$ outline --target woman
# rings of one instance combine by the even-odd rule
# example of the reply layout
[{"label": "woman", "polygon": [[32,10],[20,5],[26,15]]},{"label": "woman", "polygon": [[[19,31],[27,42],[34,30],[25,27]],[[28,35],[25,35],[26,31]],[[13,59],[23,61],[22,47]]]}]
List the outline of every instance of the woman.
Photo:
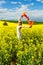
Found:
[{"label": "woman", "polygon": [[19,20],[17,28],[17,36],[20,41],[22,38],[21,30],[22,26],[22,22],[23,21]]},{"label": "woman", "polygon": [[[35,21],[30,21],[29,17],[27,16],[25,12],[21,15],[21,17],[19,21],[18,20],[17,32],[17,36],[20,41],[22,38],[21,28],[31,28],[34,22]],[[28,26],[23,27],[22,25],[22,21],[20,20],[24,17],[26,17],[27,20],[29,25],[31,26],[26,27]]]}]

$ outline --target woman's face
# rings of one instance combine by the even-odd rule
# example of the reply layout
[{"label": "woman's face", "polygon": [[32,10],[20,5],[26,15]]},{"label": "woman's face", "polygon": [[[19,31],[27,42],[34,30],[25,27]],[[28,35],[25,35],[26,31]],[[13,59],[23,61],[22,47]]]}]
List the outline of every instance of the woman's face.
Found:
[{"label": "woman's face", "polygon": [[18,25],[22,25],[22,22],[18,22]]}]

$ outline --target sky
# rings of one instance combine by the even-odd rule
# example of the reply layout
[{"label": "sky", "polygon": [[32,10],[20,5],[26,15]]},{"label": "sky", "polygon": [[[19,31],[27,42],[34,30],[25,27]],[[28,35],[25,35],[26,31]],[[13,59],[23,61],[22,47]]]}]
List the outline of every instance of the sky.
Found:
[{"label": "sky", "polygon": [[[25,11],[30,19],[31,20],[39,21],[43,21],[43,0],[0,0],[0,20],[4,20],[2,19],[7,20],[19,20],[21,15],[22,15],[23,11],[24,13]],[[23,19],[26,20],[26,18]]]}]

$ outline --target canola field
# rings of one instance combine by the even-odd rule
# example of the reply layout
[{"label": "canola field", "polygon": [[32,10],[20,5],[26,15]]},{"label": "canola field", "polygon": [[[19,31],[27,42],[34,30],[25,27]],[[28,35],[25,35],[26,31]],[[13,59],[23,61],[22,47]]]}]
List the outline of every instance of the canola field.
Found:
[{"label": "canola field", "polygon": [[[8,26],[5,26],[3,25],[4,21],[0,21],[0,65],[11,65],[12,61],[13,63],[14,61],[15,65],[17,64],[18,65],[43,65],[43,24],[37,25],[33,25],[33,27],[31,28],[22,28],[21,33],[22,31],[22,39],[20,42],[17,37],[17,33],[16,29],[17,27],[17,23],[13,23],[7,22]],[[23,24],[23,26],[29,26],[27,24]]]}]

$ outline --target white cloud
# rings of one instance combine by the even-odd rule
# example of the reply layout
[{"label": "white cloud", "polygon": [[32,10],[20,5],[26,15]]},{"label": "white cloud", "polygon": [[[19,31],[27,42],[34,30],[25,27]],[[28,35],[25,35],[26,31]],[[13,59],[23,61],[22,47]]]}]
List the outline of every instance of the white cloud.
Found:
[{"label": "white cloud", "polygon": [[3,0],[1,2],[0,0],[0,5],[5,4],[7,2]]},{"label": "white cloud", "polygon": [[21,4],[23,3],[19,2],[17,3]]},{"label": "white cloud", "polygon": [[43,1],[40,2],[43,3]]},{"label": "white cloud", "polygon": [[11,4],[17,4],[19,2],[11,2]]},{"label": "white cloud", "polygon": [[0,18],[1,16],[0,20],[1,19],[3,18],[4,19],[8,18],[6,19],[19,19],[21,14],[23,13],[21,12],[24,12],[27,8],[29,6],[25,5],[21,5],[21,8],[11,9],[7,10],[9,9],[0,9]]},{"label": "white cloud", "polygon": [[40,0],[35,0],[38,1],[42,1]]},{"label": "white cloud", "polygon": [[29,4],[33,6],[35,4],[33,2]]},{"label": "white cloud", "polygon": [[[30,10],[29,12],[27,11],[28,12],[30,19],[38,21],[43,21],[43,10]],[[30,13],[31,14],[29,14],[29,13]]]},{"label": "white cloud", "polygon": [[43,0],[37,0],[35,1],[43,3]]},{"label": "white cloud", "polygon": [[21,4],[21,2],[11,2],[11,4]]},{"label": "white cloud", "polygon": [[5,8],[7,9],[0,8],[0,19],[11,19],[9,20],[14,19],[16,20],[17,19],[18,20],[23,12],[27,12],[28,17],[32,20],[41,21],[43,21],[43,10],[32,10],[28,9],[28,5],[21,5],[21,7],[19,8],[17,7],[16,9],[12,8],[14,9],[9,9]]}]

